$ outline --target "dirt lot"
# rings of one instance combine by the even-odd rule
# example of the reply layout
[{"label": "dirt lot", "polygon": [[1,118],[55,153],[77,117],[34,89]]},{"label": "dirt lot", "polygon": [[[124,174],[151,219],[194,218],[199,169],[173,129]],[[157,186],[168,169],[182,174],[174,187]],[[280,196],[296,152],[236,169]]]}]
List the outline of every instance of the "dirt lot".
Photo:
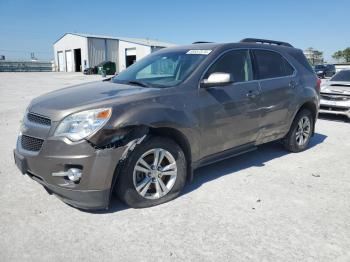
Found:
[{"label": "dirt lot", "polygon": [[345,122],[343,118],[324,118],[317,121],[316,132],[309,150],[298,154],[287,153],[277,143],[261,146],[257,151],[218,163],[196,171],[193,183],[186,186],[185,191],[178,199],[163,205],[141,210],[131,209],[114,200],[110,211],[90,213],[78,210],[66,205],[54,196],[49,196],[41,186],[26,176],[22,176],[15,166],[12,153],[19,128],[19,124],[29,100],[43,93],[72,84],[102,79],[98,76],[85,76],[78,74],[54,73],[0,73],[0,123],[1,127],[0,146],[0,176],[1,180],[0,195],[0,261],[192,261],[350,261],[350,124]]}]

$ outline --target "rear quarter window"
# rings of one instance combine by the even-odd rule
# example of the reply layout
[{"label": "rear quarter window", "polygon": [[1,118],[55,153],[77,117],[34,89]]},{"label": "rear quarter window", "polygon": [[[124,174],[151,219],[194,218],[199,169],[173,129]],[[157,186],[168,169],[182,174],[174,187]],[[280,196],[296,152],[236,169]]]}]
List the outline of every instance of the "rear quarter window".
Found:
[{"label": "rear quarter window", "polygon": [[[290,55],[301,65],[309,72],[313,74],[315,74],[314,68],[311,66],[309,62],[305,56],[302,52],[303,51],[298,50],[294,50],[288,53]],[[315,68],[316,69],[317,65]]]},{"label": "rear quarter window", "polygon": [[264,79],[281,77],[288,76],[292,75],[294,72],[294,68],[290,64],[283,56],[278,53],[272,51],[264,50],[253,50],[258,79]]}]

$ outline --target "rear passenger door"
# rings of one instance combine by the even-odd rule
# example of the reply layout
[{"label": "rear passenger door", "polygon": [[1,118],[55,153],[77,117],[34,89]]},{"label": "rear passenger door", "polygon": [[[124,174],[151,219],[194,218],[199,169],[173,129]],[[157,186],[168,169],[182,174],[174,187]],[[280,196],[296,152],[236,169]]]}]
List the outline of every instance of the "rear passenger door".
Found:
[{"label": "rear passenger door", "polygon": [[289,117],[289,113],[293,106],[294,101],[295,101],[297,81],[294,67],[279,53],[274,51],[255,49],[257,50],[252,50],[254,59],[254,66],[256,77],[259,81],[261,94],[260,95],[259,105],[261,118],[260,121],[260,127],[259,138],[260,142],[265,142],[277,138],[288,130]]}]

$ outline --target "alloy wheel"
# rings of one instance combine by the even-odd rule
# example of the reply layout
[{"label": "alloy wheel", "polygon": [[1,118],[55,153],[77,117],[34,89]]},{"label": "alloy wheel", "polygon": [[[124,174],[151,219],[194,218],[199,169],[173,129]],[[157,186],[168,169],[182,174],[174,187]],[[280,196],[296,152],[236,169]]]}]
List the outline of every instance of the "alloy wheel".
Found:
[{"label": "alloy wheel", "polygon": [[158,199],[168,194],[174,185],[177,177],[177,168],[176,161],[172,154],[168,151],[164,149],[158,148],[154,148],[144,153],[138,160],[134,168],[133,175],[133,183],[135,188],[139,195],[147,199]]},{"label": "alloy wheel", "polygon": [[299,146],[303,146],[307,143],[310,136],[311,128],[311,124],[309,119],[306,115],[299,120],[296,132],[296,139],[297,143]]}]

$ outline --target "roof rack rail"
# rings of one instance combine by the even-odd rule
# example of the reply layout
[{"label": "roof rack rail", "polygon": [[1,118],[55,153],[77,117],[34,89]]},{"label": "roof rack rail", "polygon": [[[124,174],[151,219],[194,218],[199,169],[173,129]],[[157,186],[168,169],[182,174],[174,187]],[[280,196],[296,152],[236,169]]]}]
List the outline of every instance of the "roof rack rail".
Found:
[{"label": "roof rack rail", "polygon": [[202,41],[198,41],[191,43],[194,44],[199,44],[208,43],[212,43],[214,42]]},{"label": "roof rack rail", "polygon": [[277,41],[264,39],[250,38],[247,38],[243,39],[239,42],[246,43],[257,43],[266,44],[277,45],[289,47],[293,47],[292,45],[286,42]]}]

